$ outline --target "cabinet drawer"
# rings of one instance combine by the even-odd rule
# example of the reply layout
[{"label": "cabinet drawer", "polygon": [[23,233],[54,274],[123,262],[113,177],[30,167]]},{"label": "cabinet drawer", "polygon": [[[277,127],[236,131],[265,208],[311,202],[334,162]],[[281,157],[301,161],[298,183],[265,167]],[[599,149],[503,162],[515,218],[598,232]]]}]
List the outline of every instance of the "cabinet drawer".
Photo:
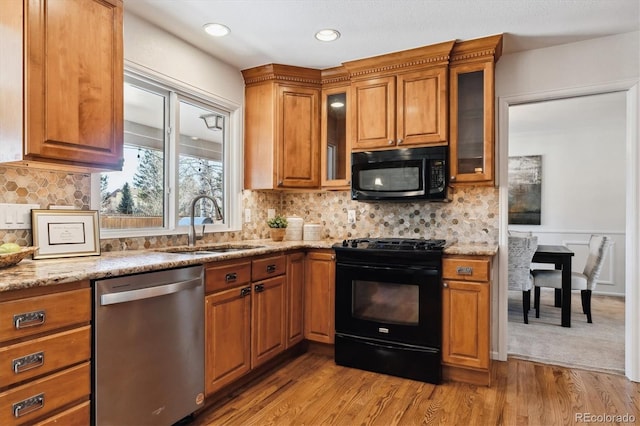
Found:
[{"label": "cabinet drawer", "polygon": [[212,266],[208,266],[205,271],[205,290],[207,293],[232,288],[250,282],[251,278],[251,264],[250,260],[245,262],[236,262],[228,263]]},{"label": "cabinet drawer", "polygon": [[453,279],[467,281],[489,281],[490,273],[490,264],[489,260],[481,259],[445,258],[443,260],[443,279]]},{"label": "cabinet drawer", "polygon": [[90,401],[85,401],[85,402],[70,408],[56,415],[35,424],[34,426],[85,426],[90,424]]},{"label": "cabinet drawer", "polygon": [[80,328],[62,332],[0,348],[0,386],[3,387],[54,371],[90,359],[91,353],[91,326],[85,326]]},{"label": "cabinet drawer", "polygon": [[285,273],[286,267],[286,257],[282,255],[253,260],[252,265],[252,281],[258,281],[275,276],[277,276]]},{"label": "cabinet drawer", "polygon": [[82,364],[25,384],[4,392],[0,394],[0,424],[8,426],[27,423],[42,417],[76,401],[89,398],[90,392],[90,364],[87,362]]},{"label": "cabinet drawer", "polygon": [[0,342],[37,334],[77,324],[89,323],[91,316],[91,288],[75,290],[15,300],[0,303]]}]

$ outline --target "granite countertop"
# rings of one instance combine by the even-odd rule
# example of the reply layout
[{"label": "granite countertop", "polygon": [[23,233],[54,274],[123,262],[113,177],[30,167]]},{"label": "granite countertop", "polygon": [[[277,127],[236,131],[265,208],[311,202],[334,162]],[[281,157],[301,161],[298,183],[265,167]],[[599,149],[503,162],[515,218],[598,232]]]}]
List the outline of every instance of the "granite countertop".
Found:
[{"label": "granite countertop", "polygon": [[[297,249],[328,249],[341,240],[301,241],[292,241],[274,242],[270,240],[245,240],[237,242],[198,245],[198,249],[232,246],[255,246],[257,247],[240,251],[207,254],[179,253],[170,253],[165,250],[186,248],[185,246],[133,251],[103,252],[100,256],[34,260],[25,259],[16,265],[0,269],[0,292],[16,290],[27,288],[53,285],[89,279],[99,279],[163,269],[262,255]],[[444,249],[444,254],[469,255],[496,255],[498,245],[452,243]]]}]

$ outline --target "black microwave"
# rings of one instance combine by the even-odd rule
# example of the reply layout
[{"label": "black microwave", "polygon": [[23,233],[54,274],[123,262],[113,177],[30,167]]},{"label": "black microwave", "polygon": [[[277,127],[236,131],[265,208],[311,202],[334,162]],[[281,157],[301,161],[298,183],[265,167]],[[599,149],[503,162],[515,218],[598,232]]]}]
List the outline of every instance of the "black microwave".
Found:
[{"label": "black microwave", "polygon": [[448,167],[447,160],[448,150],[446,146],[410,148],[376,151],[356,152],[352,153],[352,170],[351,189],[352,199],[360,201],[402,201],[416,199],[435,201],[447,201],[447,185]]}]

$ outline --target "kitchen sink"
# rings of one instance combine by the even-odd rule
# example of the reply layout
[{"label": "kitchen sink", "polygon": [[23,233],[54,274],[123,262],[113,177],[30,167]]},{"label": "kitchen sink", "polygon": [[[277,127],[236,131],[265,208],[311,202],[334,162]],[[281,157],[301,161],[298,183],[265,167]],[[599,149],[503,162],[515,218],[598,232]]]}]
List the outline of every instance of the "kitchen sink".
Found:
[{"label": "kitchen sink", "polygon": [[226,246],[204,247],[192,247],[186,246],[174,247],[163,249],[158,249],[158,251],[169,253],[200,255],[205,255],[222,254],[232,252],[244,251],[254,249],[262,248],[265,246],[243,245],[235,245],[233,246]]}]

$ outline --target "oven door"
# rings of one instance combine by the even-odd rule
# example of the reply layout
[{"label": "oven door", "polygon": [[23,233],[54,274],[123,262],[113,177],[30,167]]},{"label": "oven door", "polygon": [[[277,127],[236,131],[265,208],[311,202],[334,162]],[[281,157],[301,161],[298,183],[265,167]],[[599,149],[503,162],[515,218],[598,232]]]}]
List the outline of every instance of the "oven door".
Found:
[{"label": "oven door", "polygon": [[336,292],[335,305],[336,333],[347,335],[435,348],[441,349],[442,308],[441,297],[441,275],[438,269],[403,265],[375,265],[347,264],[338,262],[336,269]]}]

